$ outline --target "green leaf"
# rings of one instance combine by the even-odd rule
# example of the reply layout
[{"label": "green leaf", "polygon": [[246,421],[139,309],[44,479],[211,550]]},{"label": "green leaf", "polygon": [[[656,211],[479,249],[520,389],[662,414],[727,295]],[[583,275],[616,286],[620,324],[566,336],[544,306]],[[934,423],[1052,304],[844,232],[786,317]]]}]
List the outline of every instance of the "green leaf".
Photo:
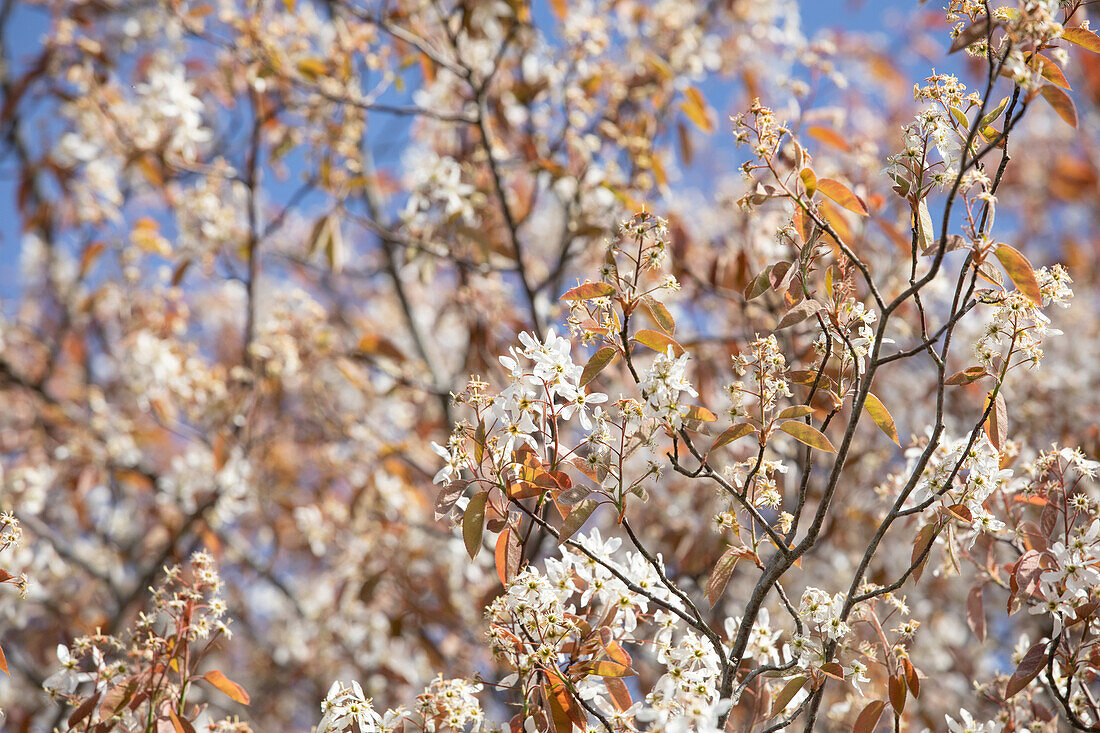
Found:
[{"label": "green leaf", "polygon": [[598,506],[598,502],[593,499],[584,499],[573,506],[568,515],[565,519],[558,538],[559,545],[567,540],[579,530]]},{"label": "green leaf", "polygon": [[462,525],[463,537],[468,554],[471,559],[475,558],[482,546],[482,537],[484,526],[485,510],[488,492],[482,492],[472,497],[469,502],[464,513]]},{"label": "green leaf", "polygon": [[835,448],[824,434],[811,426],[794,420],[787,420],[779,426],[779,429],[810,447],[827,452],[835,453]]},{"label": "green leaf", "polygon": [[1023,254],[1006,244],[1000,244],[994,252],[1009,277],[1019,290],[1036,304],[1041,305],[1041,292],[1032,265]]},{"label": "green leaf", "polygon": [[820,192],[844,208],[863,216],[868,216],[868,210],[862,201],[849,189],[843,184],[833,179],[826,178],[817,180],[817,187]]},{"label": "green leaf", "polygon": [[617,350],[613,347],[607,346],[598,350],[590,357],[583,370],[578,384],[583,387],[593,380],[596,376],[614,360],[617,354]]},{"label": "green leaf", "polygon": [[889,412],[877,396],[872,393],[868,392],[864,407],[865,411],[869,414],[878,427],[894,442],[900,446],[900,443],[894,420]]}]

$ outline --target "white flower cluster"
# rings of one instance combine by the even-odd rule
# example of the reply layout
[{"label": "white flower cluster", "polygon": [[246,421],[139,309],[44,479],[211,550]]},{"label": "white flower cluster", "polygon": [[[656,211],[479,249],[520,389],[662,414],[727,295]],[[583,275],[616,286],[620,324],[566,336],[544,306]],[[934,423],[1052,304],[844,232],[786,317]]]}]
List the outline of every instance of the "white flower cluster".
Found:
[{"label": "white flower cluster", "polygon": [[778,345],[775,334],[764,337],[757,337],[750,346],[748,354],[737,354],[732,357],[734,371],[739,376],[745,376],[751,369],[752,373],[749,386],[743,381],[738,381],[727,386],[732,405],[729,411],[731,420],[735,421],[750,415],[744,404],[745,397],[749,396],[759,407],[761,414],[757,416],[763,419],[765,413],[774,410],[780,398],[792,396],[788,381],[785,376],[787,369],[786,360]]},{"label": "white flower cluster", "polygon": [[1028,610],[1033,614],[1048,613],[1054,617],[1054,634],[1059,633],[1065,621],[1075,618],[1075,609],[1091,600],[1093,591],[1100,586],[1100,529],[1100,520],[1095,520],[1087,527],[1074,527],[1065,541],[1055,542],[1050,548],[1050,554],[1057,562],[1057,566],[1040,573],[1040,590],[1046,601],[1035,605]]},{"label": "white flower cluster", "polygon": [[949,733],[1000,733],[1004,725],[997,721],[980,722],[972,717],[970,712],[965,709],[959,709],[960,720],[957,721],[949,715],[945,715]]},{"label": "white flower cluster", "polygon": [[[999,369],[998,361],[1006,358],[1005,347],[1011,344],[1015,353],[1023,356],[1022,363],[1038,365],[1043,355],[1042,342],[1046,336],[1060,335],[1061,331],[1050,327],[1050,320],[1032,300],[1018,290],[1013,290],[1005,295],[982,335],[975,344],[974,351],[980,363],[992,372]],[[1042,297],[1043,307],[1053,303],[1066,308],[1073,294],[1069,286],[1072,281],[1062,266],[1056,265],[1051,268],[1039,268],[1035,273]]]},{"label": "white flower cluster", "polygon": [[658,355],[650,366],[642,375],[639,385],[646,397],[645,416],[668,421],[676,430],[680,427],[689,407],[681,402],[681,393],[686,393],[696,398],[698,394],[686,376],[686,367],[689,356],[686,352],[677,357],[674,353],[673,348],[670,344],[665,352]]},{"label": "white flower cluster", "polygon": [[433,220],[441,218],[445,222],[457,221],[467,226],[475,226],[477,219],[472,199],[476,190],[474,186],[462,181],[462,168],[456,160],[448,156],[441,156],[429,151],[421,151],[414,165],[412,160],[405,167],[409,177],[408,184],[411,192],[401,216],[409,226],[417,231],[424,231]]},{"label": "white flower cluster", "polygon": [[341,733],[355,729],[360,733],[377,733],[383,730],[381,717],[374,709],[370,701],[366,698],[358,681],[352,681],[350,686],[338,681],[334,681],[321,705],[322,717],[317,727],[317,733]]},{"label": "white flower cluster", "polygon": [[[911,503],[918,505],[937,495],[948,505],[964,504],[971,514],[971,526],[979,532],[997,532],[1006,525],[984,508],[983,504],[996,490],[1004,488],[1013,474],[1012,470],[1000,468],[1001,455],[991,443],[983,432],[968,451],[968,438],[953,440],[943,437],[934,451],[910,497]],[[916,446],[907,451],[910,474],[923,449]]]},{"label": "white flower cluster", "polygon": [[[527,567],[487,609],[490,642],[494,652],[516,672],[500,684],[538,685],[543,671],[592,662],[577,658],[579,648],[619,648],[617,640],[629,638],[634,643],[650,642],[656,659],[666,669],[642,701],[636,701],[624,710],[617,706],[600,676],[593,674],[574,681],[577,692],[618,729],[638,729],[638,723],[647,723],[650,730],[713,731],[719,716],[729,705],[719,697],[720,659],[708,641],[690,630],[679,630],[679,617],[661,608],[649,608],[654,600],[679,609],[680,603],[663,584],[655,567],[641,554],[629,552],[614,557],[622,542],[616,538],[604,540],[597,529],[576,539],[591,556],[563,548],[560,559],[547,559],[544,572]],[[645,593],[636,592],[608,567],[613,567]]]}]

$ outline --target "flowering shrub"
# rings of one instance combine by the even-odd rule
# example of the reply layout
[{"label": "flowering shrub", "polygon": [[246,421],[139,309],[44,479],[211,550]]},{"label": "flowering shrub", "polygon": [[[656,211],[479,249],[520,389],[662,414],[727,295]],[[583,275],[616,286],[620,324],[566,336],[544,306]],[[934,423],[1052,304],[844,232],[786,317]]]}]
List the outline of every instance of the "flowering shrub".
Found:
[{"label": "flowering shrub", "polygon": [[18,274],[0,268],[0,591],[0,694],[5,730],[553,733],[822,730],[1047,731],[1100,729],[1100,471],[1098,286],[1100,44],[1085,0],[950,0],[945,8],[903,3],[904,26],[880,33],[805,30],[795,0],[700,3],[617,0],[362,2],[152,0],[135,3],[7,3],[0,12],[0,39],[41,37],[31,54],[0,42],[0,145],[14,184],[0,184],[17,222],[0,243],[18,257]]}]

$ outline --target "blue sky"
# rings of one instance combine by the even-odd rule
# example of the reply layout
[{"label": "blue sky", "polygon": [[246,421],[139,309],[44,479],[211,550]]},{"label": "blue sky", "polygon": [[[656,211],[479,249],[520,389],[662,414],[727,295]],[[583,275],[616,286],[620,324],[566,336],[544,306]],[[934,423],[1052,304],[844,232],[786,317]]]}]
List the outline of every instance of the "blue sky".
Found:
[{"label": "blue sky", "polygon": [[[901,25],[906,14],[918,8],[918,0],[800,0],[803,32],[810,38],[824,30],[831,29],[870,32],[880,31],[886,39]],[[10,312],[11,303],[9,299],[20,290],[18,261],[20,225],[15,206],[17,188],[11,156],[6,154],[0,162],[0,299],[9,301],[0,305],[0,312]],[[16,2],[14,13],[7,28],[6,46],[17,70],[33,56],[43,35],[48,29],[45,12],[39,8]]]}]

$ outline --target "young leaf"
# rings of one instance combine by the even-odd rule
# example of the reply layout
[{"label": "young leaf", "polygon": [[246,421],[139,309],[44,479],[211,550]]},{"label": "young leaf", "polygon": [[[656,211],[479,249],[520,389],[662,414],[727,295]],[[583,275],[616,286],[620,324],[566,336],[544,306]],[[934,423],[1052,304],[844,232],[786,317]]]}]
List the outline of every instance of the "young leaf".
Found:
[{"label": "young leaf", "polygon": [[613,347],[609,346],[605,346],[594,353],[585,365],[579,381],[579,386],[583,387],[593,380],[596,376],[614,360],[617,354],[617,350]]},{"label": "young leaf", "polygon": [[773,717],[784,711],[787,706],[795,696],[803,687],[808,679],[806,676],[798,676],[788,681],[780,691],[773,699],[770,710],[769,717]]},{"label": "young leaf", "polygon": [[915,539],[911,557],[911,565],[915,567],[913,574],[914,580],[919,581],[929,558],[931,545],[935,538],[936,528],[934,524],[929,524],[922,527]]},{"label": "young leaf", "polygon": [[843,184],[833,179],[826,178],[817,180],[817,187],[820,192],[844,208],[863,216],[868,216],[868,211],[862,201],[850,190]]},{"label": "young leaf", "polygon": [[918,243],[921,249],[922,254],[930,255],[935,253],[934,249],[937,241],[935,237],[933,225],[927,203],[926,199],[921,199],[916,212],[914,212],[914,226],[916,229],[918,237]]},{"label": "young leaf", "polygon": [[980,40],[988,37],[990,26],[990,20],[988,15],[983,15],[979,19],[969,26],[961,30],[959,34],[953,42],[949,50],[949,54],[952,54],[967,47]]},{"label": "young leaf", "polygon": [[983,605],[983,587],[980,583],[971,588],[968,594],[966,609],[966,614],[968,625],[979,641],[984,641],[986,633],[986,623]]},{"label": "young leaf", "polygon": [[757,430],[750,424],[746,423],[742,423],[733,426],[722,432],[715,440],[711,447],[711,451],[731,443],[740,438],[755,432]]},{"label": "young leaf", "polygon": [[564,522],[558,538],[559,544],[564,542],[579,530],[598,506],[598,502],[593,499],[586,499],[574,504]]},{"label": "young leaf", "polygon": [[521,548],[515,533],[510,527],[506,527],[498,537],[495,549],[495,562],[498,576],[503,586],[516,575],[521,559]]},{"label": "young leaf", "polygon": [[1041,292],[1032,265],[1023,254],[1006,244],[1000,244],[995,251],[996,256],[1012,281],[1020,291],[1038,305],[1041,305]]},{"label": "young leaf", "polygon": [[868,392],[864,407],[865,411],[869,414],[878,427],[896,444],[900,446],[899,438],[894,421],[890,413],[877,396],[872,393]]},{"label": "young leaf", "polygon": [[1041,75],[1053,84],[1065,90],[1070,91],[1072,90],[1064,74],[1057,64],[1051,59],[1041,54],[1035,54],[1041,66]]},{"label": "young leaf", "polygon": [[742,554],[741,548],[730,547],[721,556],[710,574],[706,585],[705,594],[708,601],[713,607],[722,595],[734,568]]},{"label": "young leaf", "polygon": [[986,398],[987,406],[992,399],[992,405],[987,419],[984,426],[987,435],[990,441],[997,450],[1001,450],[1007,435],[1007,407],[1003,397],[998,390],[995,395],[991,389]]},{"label": "young leaf", "polygon": [[1069,42],[1094,53],[1100,53],[1100,36],[1090,30],[1079,27],[1074,27],[1070,28],[1065,28],[1062,33],[1061,39]]},{"label": "young leaf", "polygon": [[1077,128],[1078,124],[1078,114],[1074,103],[1070,97],[1064,91],[1053,85],[1049,84],[1043,86],[1040,92],[1042,96],[1062,119],[1073,128]]},{"label": "young leaf", "polygon": [[885,707],[885,702],[881,700],[875,700],[865,706],[857,718],[853,726],[853,733],[873,733]]},{"label": "young leaf", "polygon": [[641,298],[641,303],[646,309],[660,328],[668,335],[673,335],[676,327],[675,320],[666,306],[662,303],[651,296],[647,295]]},{"label": "young leaf", "polygon": [[891,704],[896,714],[900,715],[903,711],[907,695],[906,687],[906,683],[902,674],[899,673],[890,677],[888,681],[888,694]]},{"label": "young leaf", "polygon": [[670,345],[674,354],[678,357],[683,355],[685,351],[683,347],[671,337],[663,333],[647,329],[644,329],[637,332],[634,337],[634,340],[660,353],[665,353]]},{"label": "young leaf", "polygon": [[822,308],[821,304],[812,298],[807,298],[794,305],[781,317],[774,330],[781,330],[810,318]]},{"label": "young leaf", "polygon": [[816,176],[812,169],[807,167],[802,169],[800,173],[800,178],[806,190],[807,196],[813,197],[817,189],[817,181]]},{"label": "young leaf", "polygon": [[681,109],[692,122],[704,132],[709,133],[713,131],[714,127],[706,102],[701,92],[696,87],[688,87],[685,91],[685,101],[680,105]]},{"label": "young leaf", "polygon": [[588,300],[596,298],[612,296],[615,292],[615,288],[608,283],[602,282],[586,282],[569,290],[560,297],[561,300]]},{"label": "young leaf", "polygon": [[778,415],[778,419],[797,419],[811,414],[815,411],[810,405],[793,405],[781,411]]},{"label": "young leaf", "polygon": [[438,521],[450,513],[453,507],[458,500],[464,493],[469,482],[461,479],[454,479],[442,487],[436,501],[434,509],[435,513],[435,520]]},{"label": "young leaf", "polygon": [[203,678],[234,701],[244,705],[250,705],[250,698],[248,694],[242,686],[226,677],[220,670],[213,670],[203,675]]},{"label": "young leaf", "polygon": [[808,446],[826,452],[835,453],[835,448],[824,434],[811,426],[794,420],[787,420],[778,428]]},{"label": "young leaf", "polygon": [[0,668],[4,673],[6,675],[10,676],[7,662],[2,647],[0,647]]},{"label": "young leaf", "polygon": [[1009,681],[1005,693],[1005,700],[1009,699],[1028,686],[1033,679],[1037,676],[1046,664],[1047,658],[1046,649],[1048,642],[1040,641],[1032,646],[1025,654]]},{"label": "young leaf", "polygon": [[807,134],[821,142],[825,143],[846,152],[851,149],[849,144],[842,135],[831,129],[819,126],[811,126],[806,129]]},{"label": "young leaf", "polygon": [[481,492],[471,498],[464,513],[462,524],[463,537],[468,554],[471,559],[475,558],[482,546],[482,536],[484,528],[485,509],[488,492]]}]

